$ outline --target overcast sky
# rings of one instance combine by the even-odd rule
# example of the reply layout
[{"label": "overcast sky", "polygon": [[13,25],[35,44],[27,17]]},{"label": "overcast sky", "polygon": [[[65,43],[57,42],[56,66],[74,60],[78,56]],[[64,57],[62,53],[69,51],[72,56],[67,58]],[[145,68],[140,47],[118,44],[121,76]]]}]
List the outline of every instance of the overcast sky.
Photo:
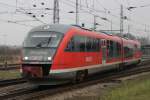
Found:
[{"label": "overcast sky", "polygon": [[[149,14],[150,6],[150,0],[93,0],[83,0],[79,0],[80,4],[80,26],[83,22],[88,29],[89,28],[93,27],[93,15],[89,14],[89,12],[98,16],[108,18],[109,22],[103,20],[99,18],[95,19],[98,21],[96,22],[100,24],[97,29],[103,30],[108,29],[112,28],[111,27],[110,21],[112,21],[112,25],[114,30],[118,30],[120,26],[120,18],[119,20],[120,14],[120,4],[123,4],[124,8],[124,15],[128,17],[128,21],[124,21],[124,28],[126,33],[128,30],[128,24],[130,27],[130,32],[137,36],[148,36],[149,27],[150,23],[150,12]],[[53,18],[52,14],[53,14],[52,10],[43,10],[41,9],[48,8],[53,8],[53,1],[55,0],[0,0],[0,44],[17,45],[21,45],[25,37],[30,29],[36,26],[41,25],[44,23],[51,24],[52,24],[53,20],[51,19]],[[60,0],[60,23],[65,24],[75,24],[75,14],[71,13],[67,13],[70,11],[75,11],[75,0]],[[34,13],[34,14],[38,19],[42,21],[43,22],[37,21],[32,17],[32,16],[24,14],[24,12],[31,13],[29,12]],[[127,10],[127,8],[132,6],[133,7],[138,7],[136,8],[131,10],[131,11]],[[91,9],[95,9],[96,10],[91,10]],[[44,15],[44,17],[40,16]]]}]

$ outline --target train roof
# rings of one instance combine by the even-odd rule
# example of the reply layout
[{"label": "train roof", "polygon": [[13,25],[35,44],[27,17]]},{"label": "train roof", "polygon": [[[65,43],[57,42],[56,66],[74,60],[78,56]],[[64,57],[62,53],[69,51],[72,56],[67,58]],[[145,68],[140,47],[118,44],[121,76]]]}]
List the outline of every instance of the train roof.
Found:
[{"label": "train roof", "polygon": [[117,36],[112,34],[110,34],[103,32],[95,32],[91,30],[87,29],[84,28],[76,25],[72,25],[58,24],[46,24],[48,25],[44,25],[38,26],[34,28],[29,32],[32,33],[30,32],[41,31],[54,31],[64,34],[70,29],[73,28],[84,31],[87,31],[89,33],[90,32],[91,33],[92,31],[92,35],[94,32],[96,36],[97,33],[97,35],[107,39],[118,41],[122,38],[124,41],[129,41],[133,43],[138,43],[138,41],[127,39],[126,39],[122,37]]},{"label": "train roof", "polygon": [[72,25],[56,24],[52,24],[48,25],[44,25],[38,26],[32,29],[30,32],[41,31],[55,31],[65,34],[69,29],[73,27]]}]

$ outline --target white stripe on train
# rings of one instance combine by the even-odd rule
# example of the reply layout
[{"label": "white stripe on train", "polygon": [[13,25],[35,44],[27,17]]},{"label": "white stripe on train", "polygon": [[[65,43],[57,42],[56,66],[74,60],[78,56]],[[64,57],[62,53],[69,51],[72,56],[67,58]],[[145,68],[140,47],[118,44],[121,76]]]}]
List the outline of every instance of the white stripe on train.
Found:
[{"label": "white stripe on train", "polygon": [[[107,66],[114,65],[122,63],[120,60],[119,62],[111,63],[107,63],[95,65],[85,66],[73,68],[65,69],[60,69],[50,70],[50,74],[55,73],[60,73],[71,72],[81,70],[87,69],[91,69],[98,68],[99,66],[99,68]],[[128,62],[130,63],[131,62],[137,61],[141,59],[131,59],[133,60],[128,60],[124,61],[125,63]]]}]

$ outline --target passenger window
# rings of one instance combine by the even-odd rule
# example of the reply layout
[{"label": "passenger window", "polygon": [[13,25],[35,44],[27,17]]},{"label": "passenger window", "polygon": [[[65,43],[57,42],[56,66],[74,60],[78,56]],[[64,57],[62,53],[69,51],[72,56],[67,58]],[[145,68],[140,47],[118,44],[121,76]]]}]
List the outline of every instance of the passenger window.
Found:
[{"label": "passenger window", "polygon": [[109,40],[107,40],[107,55],[108,59],[114,58],[118,58],[121,57],[121,44],[117,42]]},{"label": "passenger window", "polygon": [[100,51],[100,39],[98,39],[90,37],[75,35],[77,36],[72,37],[72,38],[68,44],[65,50],[65,51],[80,52],[96,52]]},{"label": "passenger window", "polygon": [[113,58],[113,50],[114,52],[113,47],[113,41],[109,41],[108,39],[107,44],[107,54],[108,58]]},{"label": "passenger window", "polygon": [[74,41],[73,37],[68,44],[65,50],[66,51],[73,51],[75,48]]},{"label": "passenger window", "polygon": [[125,46],[124,49],[124,57],[127,58],[133,57],[134,48],[133,50],[134,47],[132,48],[131,44],[130,46]]},{"label": "passenger window", "polygon": [[116,43],[116,57],[121,57],[121,44],[117,42]]},{"label": "passenger window", "polygon": [[86,50],[90,52],[91,50],[92,52],[93,46],[93,39],[88,37],[86,40]]},{"label": "passenger window", "polygon": [[76,48],[78,48],[77,51],[84,52],[86,51],[86,38],[82,36],[75,36],[75,40]]}]

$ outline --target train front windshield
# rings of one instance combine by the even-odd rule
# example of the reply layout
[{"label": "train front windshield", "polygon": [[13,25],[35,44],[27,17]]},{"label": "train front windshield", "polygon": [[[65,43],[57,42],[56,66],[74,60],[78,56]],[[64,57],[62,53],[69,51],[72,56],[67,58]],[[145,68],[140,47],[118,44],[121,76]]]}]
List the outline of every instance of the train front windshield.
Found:
[{"label": "train front windshield", "polygon": [[47,47],[56,48],[58,45],[62,37],[62,34],[61,33],[53,32],[35,32],[31,34],[29,34],[29,35],[25,41],[24,43],[24,47],[42,47],[40,48],[44,47]]},{"label": "train front windshield", "polygon": [[52,60],[55,53],[60,42],[63,37],[63,34],[62,33],[54,32],[31,32],[33,33],[29,33],[24,42],[23,50],[24,62],[26,62],[30,64],[30,63],[39,62],[42,64],[43,63],[48,62]]}]

